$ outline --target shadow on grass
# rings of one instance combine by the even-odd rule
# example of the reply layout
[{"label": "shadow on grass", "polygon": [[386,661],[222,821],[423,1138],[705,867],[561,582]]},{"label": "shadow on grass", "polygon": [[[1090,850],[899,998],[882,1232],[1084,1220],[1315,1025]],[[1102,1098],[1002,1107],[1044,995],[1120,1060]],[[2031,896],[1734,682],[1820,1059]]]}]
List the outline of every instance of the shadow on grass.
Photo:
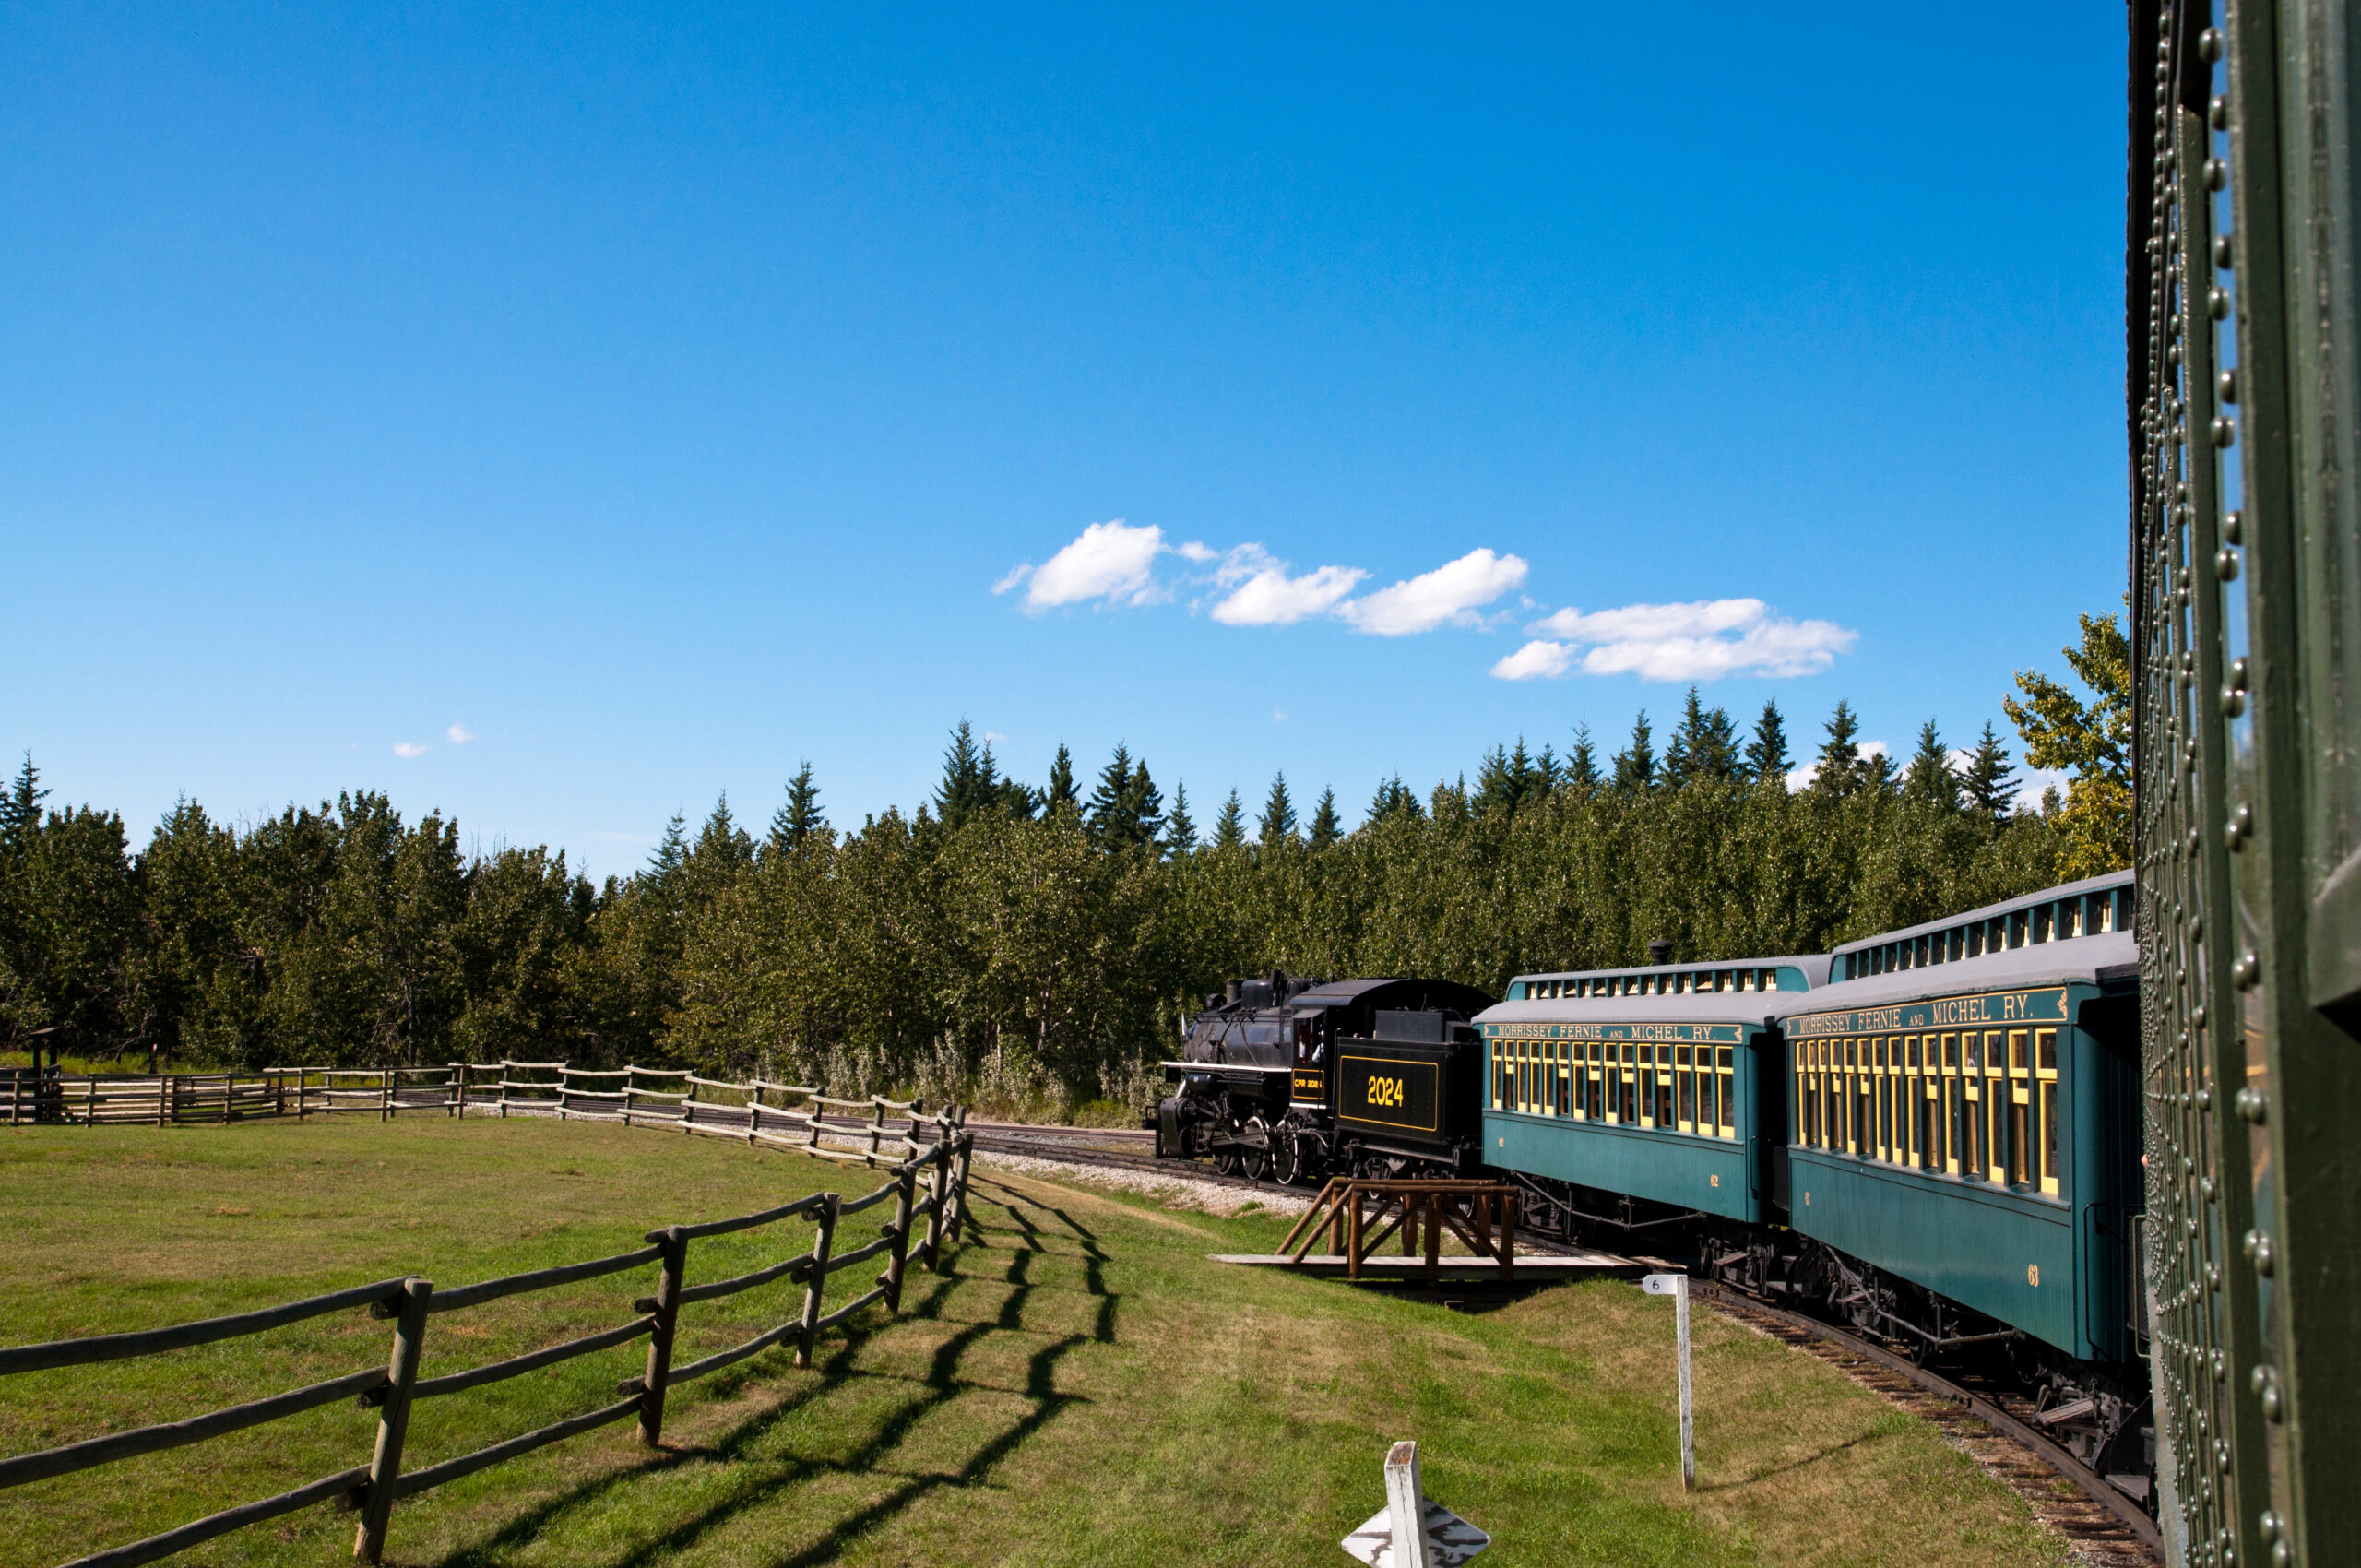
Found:
[{"label": "shadow on grass", "polygon": [[[610,1503],[622,1505],[618,1492],[693,1465],[728,1464],[737,1471],[712,1500],[612,1561],[631,1568],[670,1558],[797,1484],[828,1475],[869,1475],[891,1458],[922,1420],[968,1391],[1014,1392],[1027,1404],[1025,1412],[979,1440],[956,1467],[910,1474],[888,1492],[838,1518],[807,1546],[768,1560],[781,1568],[833,1562],[850,1545],[934,1492],[974,1486],[1064,1409],[1086,1399],[1055,1388],[1057,1363],[1085,1343],[1112,1343],[1118,1297],[1104,1285],[1105,1254],[1092,1233],[1062,1213],[1009,1194],[1009,1201],[991,1201],[971,1187],[970,1205],[996,1209],[1014,1234],[1011,1256],[996,1281],[979,1275],[943,1277],[905,1313],[906,1318],[941,1321],[947,1301],[966,1284],[999,1284],[1007,1293],[991,1318],[969,1323],[936,1347],[922,1378],[864,1370],[862,1354],[896,1320],[846,1327],[843,1339],[817,1360],[813,1374],[777,1403],[706,1443],[667,1448],[549,1497],[508,1522],[492,1538],[445,1555],[443,1568],[493,1568],[553,1526]],[[994,1333],[1023,1332],[1026,1308],[1035,1289],[1031,1266],[1051,1238],[1082,1242],[1086,1291],[1099,1300],[1092,1333],[1071,1333],[1047,1341],[1029,1357],[1021,1391],[959,1377],[967,1352]],[[757,1453],[765,1439],[782,1424],[861,1379],[910,1383],[911,1392],[864,1441],[841,1456],[774,1458]],[[793,1375],[786,1352],[775,1351],[718,1378],[709,1397],[725,1398],[748,1384]],[[1038,1207],[1065,1232],[1045,1231],[1026,1209]],[[979,1252],[991,1245],[979,1226],[970,1232]]]},{"label": "shadow on grass", "polygon": [[1874,1431],[1861,1433],[1842,1443],[1834,1443],[1786,1464],[1762,1468],[1736,1480],[1714,1483],[1700,1482],[1695,1490],[1701,1492],[1736,1491],[1774,1477],[1804,1470],[1888,1434]]}]

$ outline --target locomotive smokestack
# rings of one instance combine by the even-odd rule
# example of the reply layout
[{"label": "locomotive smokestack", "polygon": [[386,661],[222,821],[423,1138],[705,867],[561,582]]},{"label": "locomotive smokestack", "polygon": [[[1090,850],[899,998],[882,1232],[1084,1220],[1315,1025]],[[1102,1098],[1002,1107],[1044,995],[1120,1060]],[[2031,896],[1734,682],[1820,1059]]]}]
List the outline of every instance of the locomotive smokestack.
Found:
[{"label": "locomotive smokestack", "polygon": [[1649,941],[1647,948],[1651,964],[1659,965],[1668,964],[1672,952],[1672,944],[1669,941],[1661,938]]},{"label": "locomotive smokestack", "polygon": [[1236,1004],[1240,999],[1241,982],[1234,979],[1226,983],[1225,995],[1228,1004]]}]

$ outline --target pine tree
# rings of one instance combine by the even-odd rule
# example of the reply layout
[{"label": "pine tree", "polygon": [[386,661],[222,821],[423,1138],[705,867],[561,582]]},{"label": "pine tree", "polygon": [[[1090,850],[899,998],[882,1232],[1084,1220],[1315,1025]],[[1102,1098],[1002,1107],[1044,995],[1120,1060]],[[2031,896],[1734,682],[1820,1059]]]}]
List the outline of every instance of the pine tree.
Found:
[{"label": "pine tree", "polygon": [[1617,754],[1613,760],[1615,787],[1624,790],[1643,790],[1655,787],[1657,766],[1652,744],[1652,733],[1645,710],[1642,709],[1635,719],[1631,743],[1626,751]]},{"label": "pine tree", "polygon": [[1247,843],[1244,828],[1242,803],[1238,790],[1233,787],[1217,816],[1213,844],[1216,849],[1228,849],[1241,848]]},{"label": "pine tree", "polygon": [[1265,849],[1275,847],[1282,838],[1292,839],[1297,835],[1298,820],[1282,771],[1275,775],[1274,782],[1258,822],[1258,836],[1261,843]]},{"label": "pine tree", "polygon": [[1342,833],[1333,788],[1325,788],[1317,803],[1310,832],[1310,847],[1316,850],[1329,849],[1340,840]]},{"label": "pine tree", "polygon": [[1922,726],[1916,748],[1903,776],[1902,793],[1908,798],[1953,811],[1959,805],[1959,779],[1941,743],[1935,721],[1931,718]]},{"label": "pine tree", "polygon": [[1766,699],[1762,713],[1756,725],[1752,741],[1746,749],[1743,765],[1747,773],[1756,782],[1778,781],[1783,788],[1792,764],[1784,728],[1784,721],[1774,699]]},{"label": "pine tree", "polygon": [[21,849],[40,827],[42,814],[42,803],[52,791],[39,787],[39,774],[28,750],[7,796],[0,802],[0,846]]},{"label": "pine tree", "polygon": [[1070,749],[1062,742],[1056,752],[1044,797],[1044,814],[1053,814],[1062,808],[1079,811],[1079,802]]},{"label": "pine tree", "polygon": [[957,827],[977,813],[998,803],[1000,780],[988,746],[979,742],[968,720],[962,719],[954,729],[952,742],[944,754],[943,777],[933,801],[936,817],[947,827]]},{"label": "pine tree", "polygon": [[1734,725],[1726,711],[1717,707],[1706,709],[1701,703],[1698,688],[1693,683],[1687,694],[1683,719],[1666,754],[1665,784],[1673,789],[1695,779],[1726,780],[1738,777],[1741,766]]},{"label": "pine tree", "polygon": [[1103,844],[1120,844],[1133,842],[1128,813],[1132,783],[1132,760],[1126,744],[1119,742],[1102,773],[1086,806],[1086,818],[1094,835]]},{"label": "pine tree", "polygon": [[670,895],[677,884],[680,872],[687,858],[688,850],[683,832],[684,816],[677,812],[669,822],[658,846],[651,858],[650,877],[659,890]]},{"label": "pine tree", "polygon": [[2001,744],[1991,723],[1987,720],[1976,745],[1963,769],[1961,786],[1967,807],[1987,822],[1998,826],[2012,814],[2014,773],[2008,750]]},{"label": "pine tree", "polygon": [[1540,799],[1554,794],[1564,779],[1564,766],[1546,742],[1536,755],[1534,766],[1535,792]]},{"label": "pine tree", "polygon": [[825,819],[819,807],[819,795],[811,763],[806,759],[787,787],[787,801],[773,815],[765,851],[773,853],[790,852],[801,849],[817,833],[825,827]]},{"label": "pine tree", "polygon": [[1147,845],[1156,841],[1163,826],[1161,794],[1154,785],[1144,759],[1134,764],[1125,745],[1119,743],[1089,802],[1087,818],[1093,832],[1102,845],[1116,847]]},{"label": "pine tree", "polygon": [[1198,830],[1188,810],[1185,783],[1179,783],[1176,787],[1171,812],[1166,821],[1165,843],[1169,852],[1178,855],[1192,852],[1198,846]]},{"label": "pine tree", "polygon": [[1825,793],[1842,797],[1855,793],[1865,782],[1867,770],[1858,742],[1858,720],[1846,701],[1841,698],[1826,728],[1827,738],[1819,754],[1811,788]]},{"label": "pine tree", "polygon": [[1513,752],[1497,745],[1481,759],[1475,807],[1477,812],[1497,811],[1513,815],[1525,804],[1547,791],[1541,776],[1520,735]]},{"label": "pine tree", "polygon": [[1426,813],[1416,793],[1407,790],[1397,773],[1380,784],[1367,814],[1367,822],[1380,822],[1399,814],[1415,821],[1423,819]]},{"label": "pine tree", "polygon": [[1567,783],[1585,790],[1596,787],[1601,781],[1595,748],[1586,721],[1576,725],[1574,743],[1568,755],[1565,772]]},{"label": "pine tree", "polygon": [[1132,836],[1131,841],[1141,846],[1155,844],[1165,827],[1162,793],[1153,783],[1147,766],[1143,757],[1133,765],[1124,797],[1124,813]]}]

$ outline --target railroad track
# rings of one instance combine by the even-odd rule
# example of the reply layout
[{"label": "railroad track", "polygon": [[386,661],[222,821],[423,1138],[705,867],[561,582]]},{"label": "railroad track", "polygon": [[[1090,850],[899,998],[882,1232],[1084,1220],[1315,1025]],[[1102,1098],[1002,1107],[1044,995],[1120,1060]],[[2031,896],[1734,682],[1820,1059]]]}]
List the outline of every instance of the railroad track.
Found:
[{"label": "railroad track", "polygon": [[1219,1173],[1208,1164],[1155,1158],[1153,1132],[1116,1128],[1074,1128],[970,1121],[965,1124],[979,1151],[1012,1154],[1087,1167],[1129,1170],[1249,1192],[1308,1199],[1312,1190]]},{"label": "railroad track", "polygon": [[[2030,1423],[2031,1406],[2000,1390],[1981,1391],[1952,1382],[1851,1332],[1701,1280],[1691,1288],[1720,1313],[1827,1362],[1902,1408],[1933,1422],[1984,1467],[2009,1484],[2039,1519],[2070,1538],[2082,1561],[2105,1568],[2164,1568],[2163,1542],[2157,1526],[2137,1504]],[[2073,1493],[2063,1493],[2055,1483],[2060,1477],[2073,1485]]]},{"label": "railroad track", "polygon": [[[1715,1310],[1828,1363],[1889,1401],[1930,1421],[2022,1498],[2036,1517],[2070,1540],[2081,1561],[2096,1568],[2164,1568],[2162,1538],[2154,1521],[2108,1482],[2031,1424],[2031,1405],[2001,1390],[1972,1388],[1946,1378],[1845,1330],[1703,1280],[1692,1287]],[[969,1122],[979,1147],[1074,1164],[1174,1174],[1177,1163],[1138,1151],[1153,1147],[1153,1134],[1120,1129],[1069,1128]],[[1216,1173],[1206,1166],[1189,1161],[1187,1179],[1240,1189],[1300,1194],[1301,1190]],[[1556,1244],[1536,1238],[1520,1243],[1546,1253],[1562,1251]]]}]

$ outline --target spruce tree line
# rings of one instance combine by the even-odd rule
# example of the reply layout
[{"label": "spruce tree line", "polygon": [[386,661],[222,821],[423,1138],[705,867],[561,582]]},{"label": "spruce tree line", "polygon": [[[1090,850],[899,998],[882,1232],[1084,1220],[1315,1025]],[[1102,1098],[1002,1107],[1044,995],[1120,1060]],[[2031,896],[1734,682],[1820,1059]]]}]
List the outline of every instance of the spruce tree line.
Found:
[{"label": "spruce tree line", "polygon": [[954,731],[932,799],[839,829],[806,762],[760,838],[740,826],[726,797],[693,833],[676,817],[644,869],[595,886],[544,847],[463,854],[457,825],[435,814],[407,823],[383,795],[362,792],[233,827],[184,799],[135,854],[115,813],[50,805],[30,756],[0,807],[0,1044],[92,1057],[160,1047],[175,1065],[388,1064],[515,1059],[684,1064],[865,1091],[919,1088],[936,1096],[1021,1082],[1067,1099],[1134,1095],[1207,991],[1241,973],[1438,974],[1496,992],[1517,971],[1636,963],[1660,936],[1680,959],[1803,953],[2129,862],[2106,814],[2127,760],[2109,742],[2107,697],[2088,709],[2044,677],[2024,677],[2036,743],[2080,767],[2071,798],[2016,812],[2011,759],[1989,726],[1957,764],[1930,721],[1904,763],[1864,750],[1850,706],[1838,704],[1803,779],[1774,703],[1745,732],[1692,690],[1660,753],[1647,715],[1608,758],[1581,728],[1564,754],[1516,742],[1422,795],[1390,777],[1349,833],[1328,790],[1303,823],[1283,775],[1252,816],[1233,789],[1202,834],[1180,787],[1167,800],[1145,761],[1119,745],[1086,794],[1062,745],[1042,787],[1010,778],[967,723]]}]

